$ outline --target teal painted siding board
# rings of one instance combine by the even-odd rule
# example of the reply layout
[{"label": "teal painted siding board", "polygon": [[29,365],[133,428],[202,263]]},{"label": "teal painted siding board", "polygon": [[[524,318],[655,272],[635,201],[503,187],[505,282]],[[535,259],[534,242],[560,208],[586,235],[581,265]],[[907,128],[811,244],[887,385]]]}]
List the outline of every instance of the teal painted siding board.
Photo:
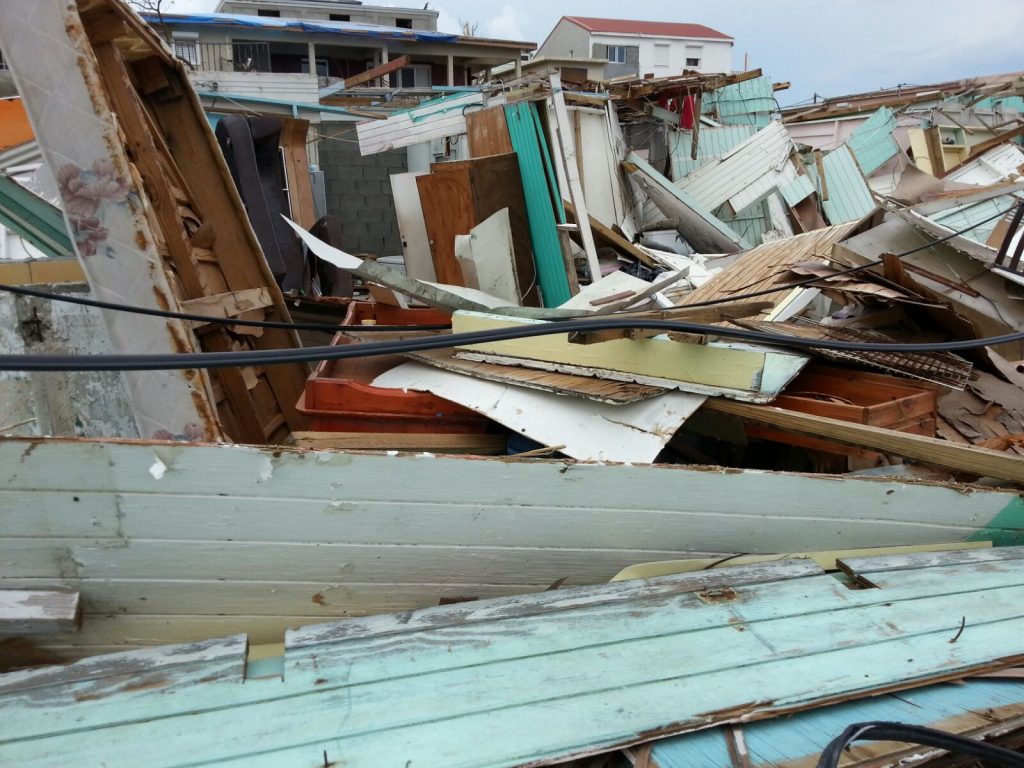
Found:
[{"label": "teal painted siding board", "polygon": [[[858,220],[870,213],[877,206],[850,149],[844,145],[824,155],[822,160],[829,199],[821,201],[822,208],[829,223],[835,225]],[[823,187],[815,166],[812,162],[807,167],[808,174],[814,177],[820,195]]]},{"label": "teal painted siding board", "polygon": [[734,148],[754,135],[756,127],[748,125],[731,125],[718,128],[701,125],[697,139],[698,151],[696,160],[691,159],[692,151],[692,131],[683,130],[670,133],[668,138],[672,180],[677,181],[712,159],[724,155]]},{"label": "teal painted siding board", "polygon": [[505,107],[506,119],[513,148],[518,156],[523,185],[532,244],[544,306],[551,307],[560,305],[571,298],[570,290],[556,225],[554,204],[561,204],[557,194],[553,203],[549,185],[549,178],[544,166],[544,137],[538,134],[536,117],[529,102],[521,102]]},{"label": "teal painted siding board", "polygon": [[726,86],[707,94],[702,101],[702,113],[707,114],[716,114],[720,123],[728,125],[741,125],[752,126],[758,129],[766,127],[771,121],[774,114],[778,109],[771,81],[766,77],[760,77],[751,80]]},{"label": "teal painted siding board", "polygon": [[60,209],[23,187],[11,178],[0,174],[0,223],[20,236],[39,249],[49,257],[57,259],[75,259],[75,253]]},{"label": "teal painted siding board", "polygon": [[[967,679],[958,684],[943,684],[836,705],[798,714],[740,726],[752,768],[782,768],[798,761],[811,766],[828,743],[852,723],[871,721],[901,722],[940,728],[948,727],[948,720],[970,712],[978,713],[978,719],[994,720],[992,711],[1005,707],[1019,710],[1024,707],[1024,682],[1013,680],[991,680]],[[654,743],[651,757],[660,768],[732,768],[724,730],[715,728]]]},{"label": "teal painted siding board", "polygon": [[853,153],[862,172],[868,176],[898,154],[900,149],[893,136],[896,125],[894,112],[886,107],[882,107],[871,115],[869,119],[855,129],[847,141],[847,145]]},{"label": "teal painted siding board", "polygon": [[[782,561],[449,606],[303,628],[287,634],[283,677],[238,680],[232,639],[212,658],[174,664],[175,652],[140,652],[162,660],[148,668],[124,658],[87,684],[101,695],[90,696],[72,667],[66,685],[50,676],[40,683],[0,676],[0,764],[43,766],[92,765],[173,768],[189,765],[306,768],[333,762],[348,767],[453,765],[482,768],[551,763],[632,743],[652,732],[672,734],[742,719],[755,720],[840,697],[864,697],[879,689],[896,690],[990,666],[995,659],[1011,665],[1024,649],[1024,550],[995,550],[988,560],[976,550],[968,563],[957,557],[903,555],[900,569],[870,575],[879,588],[853,590],[809,561]],[[971,618],[955,645],[948,642],[964,614]],[[870,572],[872,559],[855,561]]]}]

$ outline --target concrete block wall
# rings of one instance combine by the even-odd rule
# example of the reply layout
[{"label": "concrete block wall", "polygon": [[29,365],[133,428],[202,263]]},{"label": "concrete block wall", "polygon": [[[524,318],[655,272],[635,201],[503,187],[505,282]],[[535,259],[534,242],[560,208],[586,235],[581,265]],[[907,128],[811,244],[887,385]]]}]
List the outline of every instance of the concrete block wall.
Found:
[{"label": "concrete block wall", "polygon": [[343,228],[343,248],[353,253],[369,253],[381,256],[402,254],[401,239],[395,214],[389,175],[407,172],[408,168],[406,149],[402,149],[361,157],[354,129],[322,125],[319,146],[320,166],[324,173],[328,213],[337,216]]}]

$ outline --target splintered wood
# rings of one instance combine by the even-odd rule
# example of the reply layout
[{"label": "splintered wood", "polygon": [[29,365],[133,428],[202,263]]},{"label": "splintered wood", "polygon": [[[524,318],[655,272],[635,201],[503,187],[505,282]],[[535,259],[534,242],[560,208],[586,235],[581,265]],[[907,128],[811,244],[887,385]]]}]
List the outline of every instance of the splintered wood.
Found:
[{"label": "splintered wood", "polygon": [[[99,77],[120,124],[128,160],[139,177],[173,289],[180,308],[215,316],[288,322],[290,318],[282,296],[266,264],[222,156],[181,63],[168,54],[162,42],[119,3],[91,2],[81,16],[92,46]],[[221,368],[214,375],[217,410],[227,436],[242,443],[283,442],[292,429],[302,429],[305,419],[295,408],[308,371],[303,363],[255,368]],[[300,346],[295,332],[274,328],[244,328],[209,323],[194,328],[202,349],[212,352],[294,348]],[[300,201],[298,216],[307,224],[312,222],[312,200]],[[304,144],[304,134],[288,130],[289,142]]]}]

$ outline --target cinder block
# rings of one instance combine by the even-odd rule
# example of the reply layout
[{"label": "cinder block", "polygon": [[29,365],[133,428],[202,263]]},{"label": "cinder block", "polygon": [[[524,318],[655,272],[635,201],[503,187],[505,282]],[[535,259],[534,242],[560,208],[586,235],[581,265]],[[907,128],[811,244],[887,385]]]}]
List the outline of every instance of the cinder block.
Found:
[{"label": "cinder block", "polygon": [[385,181],[389,180],[390,172],[389,167],[385,165],[379,165],[362,169],[366,180]]},{"label": "cinder block", "polygon": [[340,207],[344,209],[353,210],[361,210],[367,206],[367,200],[365,195],[357,192],[352,192],[340,195]]},{"label": "cinder block", "polygon": [[370,209],[375,208],[384,209],[393,207],[393,201],[390,194],[378,193],[374,194],[369,194],[365,195],[365,206]]}]

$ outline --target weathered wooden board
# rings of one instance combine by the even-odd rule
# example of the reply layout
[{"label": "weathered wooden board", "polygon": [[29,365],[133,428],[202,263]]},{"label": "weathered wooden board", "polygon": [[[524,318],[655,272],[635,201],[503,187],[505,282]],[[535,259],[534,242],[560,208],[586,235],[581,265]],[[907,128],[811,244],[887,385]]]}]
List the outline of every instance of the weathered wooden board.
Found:
[{"label": "weathered wooden board", "polygon": [[506,121],[504,107],[496,106],[483,109],[467,111],[465,118],[470,155],[474,158],[513,152],[513,149]]},{"label": "weathered wooden board", "polygon": [[[84,678],[73,666],[62,684],[59,670],[48,670],[42,679],[20,676],[1,699],[0,757],[11,764],[64,765],[71,756],[84,764],[169,766],[192,765],[198,749],[209,764],[286,768],[342,761],[350,768],[416,763],[487,768],[525,764],[543,765],[708,726],[755,720],[881,692],[905,689],[1011,665],[1024,658],[1024,571],[1010,561],[925,567],[897,572],[882,588],[853,590],[805,561],[775,563],[440,608],[306,628],[289,634],[280,675],[261,674],[242,682],[223,666],[237,656],[230,651],[178,665],[158,656],[153,671],[121,672],[139,663],[123,656],[114,665],[95,659]],[[954,644],[949,642],[959,624],[950,617],[969,612],[974,620]],[[113,667],[107,677],[95,676],[105,663]]]},{"label": "weathered wooden board", "polygon": [[466,110],[484,104],[501,104],[504,97],[485,97],[483,93],[473,92],[448,96],[432,100],[407,111],[396,113],[384,120],[373,120],[358,124],[356,128],[361,152],[364,156],[445,137],[466,133]]},{"label": "weathered wooden board", "polygon": [[72,632],[76,630],[80,616],[80,593],[67,590],[0,589],[0,637],[19,635],[34,635],[61,632]]},{"label": "weathered wooden board", "polygon": [[1024,505],[1015,492],[967,486],[669,466],[606,466],[559,461],[476,459],[161,443],[39,439],[0,440],[0,582],[6,588],[70,588],[83,594],[83,632],[58,636],[52,643],[87,649],[200,638],[220,632],[259,631],[261,638],[277,639],[286,627],[326,617],[426,607],[445,597],[481,597],[535,591],[565,577],[569,584],[604,582],[633,563],[756,552],[804,551],[992,539],[1000,544],[1024,542]]}]

